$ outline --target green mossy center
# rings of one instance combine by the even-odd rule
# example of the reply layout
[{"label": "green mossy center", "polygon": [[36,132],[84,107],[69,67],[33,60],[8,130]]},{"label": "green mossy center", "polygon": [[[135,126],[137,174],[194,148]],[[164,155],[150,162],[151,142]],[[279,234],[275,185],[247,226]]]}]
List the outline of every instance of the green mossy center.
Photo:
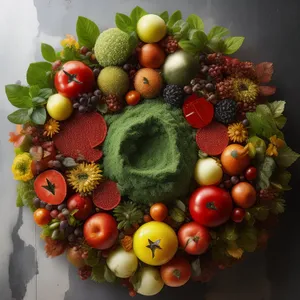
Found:
[{"label": "green mossy center", "polygon": [[148,100],[143,103],[133,107],[128,107],[120,114],[107,117],[107,121],[110,126],[104,146],[104,171],[106,176],[117,182],[121,193],[136,202],[157,202],[173,200],[188,193],[189,187],[197,157],[196,145],[193,136],[193,129],[185,122],[180,109],[172,108],[157,98],[156,100]]}]

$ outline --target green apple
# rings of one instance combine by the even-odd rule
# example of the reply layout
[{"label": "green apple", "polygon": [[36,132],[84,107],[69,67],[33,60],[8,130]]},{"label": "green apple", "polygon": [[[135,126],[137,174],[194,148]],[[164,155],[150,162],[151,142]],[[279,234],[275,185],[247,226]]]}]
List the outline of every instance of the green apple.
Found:
[{"label": "green apple", "polygon": [[150,266],[144,266],[140,271],[140,275],[139,273],[140,282],[138,290],[137,288],[137,293],[146,296],[152,296],[158,294],[162,289],[164,285],[164,283],[162,279],[159,271],[157,268]]},{"label": "green apple", "polygon": [[155,43],[159,41],[165,36],[167,31],[167,27],[165,21],[160,17],[156,15],[152,14],[149,14],[144,16],[138,21],[137,26],[137,33],[139,37],[143,42],[148,43]]},{"label": "green apple", "polygon": [[46,108],[48,113],[52,118],[56,120],[61,121],[65,120],[71,116],[73,109],[72,101],[68,98],[65,97],[58,93],[49,97]]},{"label": "green apple", "polygon": [[199,159],[197,163],[195,168],[194,177],[198,184],[202,186],[214,185],[219,184],[223,176],[223,173],[221,165],[215,159],[211,158],[206,158],[202,159]]}]

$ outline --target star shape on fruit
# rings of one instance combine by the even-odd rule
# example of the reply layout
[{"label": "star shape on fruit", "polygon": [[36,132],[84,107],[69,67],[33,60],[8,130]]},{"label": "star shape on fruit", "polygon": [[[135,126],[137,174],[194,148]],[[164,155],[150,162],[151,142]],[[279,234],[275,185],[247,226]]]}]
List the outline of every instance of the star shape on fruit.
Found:
[{"label": "star shape on fruit", "polygon": [[149,239],[148,240],[149,245],[145,246],[150,249],[152,253],[152,258],[156,257],[155,256],[155,251],[158,249],[162,250],[162,249],[159,244],[160,244],[161,239],[160,241],[160,239],[155,241],[156,242],[154,242]]},{"label": "star shape on fruit", "polygon": [[46,177],[47,185],[43,186],[42,187],[47,190],[54,195],[55,195],[55,184],[54,184],[47,178]]}]

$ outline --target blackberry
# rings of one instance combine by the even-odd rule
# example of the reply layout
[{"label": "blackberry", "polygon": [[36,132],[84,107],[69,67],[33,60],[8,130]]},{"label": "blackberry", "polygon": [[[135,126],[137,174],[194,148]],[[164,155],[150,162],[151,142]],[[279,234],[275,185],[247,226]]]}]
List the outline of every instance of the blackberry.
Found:
[{"label": "blackberry", "polygon": [[75,99],[73,101],[73,108],[78,110],[80,113],[84,113],[89,112],[96,111],[97,107],[97,106],[100,102],[102,97],[102,94],[100,90],[97,90],[93,92],[95,93],[89,93],[79,94],[79,96]]},{"label": "blackberry", "polygon": [[109,95],[105,97],[105,101],[108,107],[109,111],[114,112],[116,112],[121,111],[124,106],[123,100],[118,97],[115,95]]},{"label": "blackberry", "polygon": [[215,116],[216,120],[222,123],[227,124],[234,122],[236,119],[237,108],[237,104],[234,100],[228,99],[227,99],[217,103],[215,106]]},{"label": "blackberry", "polygon": [[182,88],[181,87],[177,85],[172,84],[166,86],[163,92],[163,97],[166,103],[176,107],[181,107],[183,103],[184,92]]}]

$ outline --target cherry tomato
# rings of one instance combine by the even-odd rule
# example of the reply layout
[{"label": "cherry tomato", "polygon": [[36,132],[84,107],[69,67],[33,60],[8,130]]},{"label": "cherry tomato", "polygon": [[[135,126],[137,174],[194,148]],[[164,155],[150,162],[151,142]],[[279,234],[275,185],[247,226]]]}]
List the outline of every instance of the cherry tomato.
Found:
[{"label": "cherry tomato", "polygon": [[160,270],[162,279],[167,286],[174,287],[179,287],[184,285],[190,279],[191,275],[191,266],[190,264],[185,258],[181,257],[175,257],[170,261],[166,264],[162,266]]},{"label": "cherry tomato", "polygon": [[34,189],[39,199],[49,204],[56,205],[61,204],[64,200],[66,196],[67,192],[67,185],[65,179],[61,173],[55,170],[47,170],[39,175],[34,182]]},{"label": "cherry tomato", "polygon": [[56,73],[54,82],[56,90],[63,96],[68,98],[77,97],[79,94],[91,92],[95,84],[95,80],[93,72],[88,66],[81,62],[77,61],[69,61],[63,65],[62,69]]},{"label": "cherry tomato", "polygon": [[232,188],[231,193],[233,200],[236,204],[238,206],[242,208],[249,208],[253,206],[255,204],[256,200],[256,191],[252,185],[250,183],[246,182],[241,182],[237,184]]},{"label": "cherry tomato", "polygon": [[245,214],[246,213],[244,209],[240,208],[235,208],[232,212],[231,218],[234,222],[239,223],[240,223],[244,220]]},{"label": "cherry tomato", "polygon": [[168,214],[168,210],[166,206],[162,203],[157,203],[153,205],[152,205],[150,209],[150,216],[151,216],[153,220],[161,222],[166,218]]},{"label": "cherry tomato", "polygon": [[215,227],[227,222],[230,217],[232,210],[232,200],[230,194],[225,190],[215,186],[205,186],[195,190],[191,196],[189,202],[189,209],[191,216],[193,220],[202,225],[208,227]]},{"label": "cherry tomato", "polygon": [[127,93],[125,98],[128,105],[135,105],[139,103],[141,97],[140,93],[134,90],[132,90]]},{"label": "cherry tomato", "polygon": [[92,200],[88,197],[84,197],[78,193],[73,195],[68,199],[67,204],[69,211],[78,210],[74,215],[75,218],[79,220],[83,220],[87,219],[90,215],[92,211],[93,206],[92,204]]},{"label": "cherry tomato", "polygon": [[257,175],[257,169],[254,167],[250,167],[246,170],[245,175],[246,179],[250,181],[256,179]]},{"label": "cherry tomato", "polygon": [[52,218],[49,211],[47,209],[43,208],[38,208],[34,213],[34,220],[38,226],[43,226],[47,224],[51,221]]},{"label": "cherry tomato", "polygon": [[178,240],[181,247],[189,254],[194,255],[198,255],[202,254],[207,251],[208,248],[210,244],[211,238],[209,232],[207,228],[195,222],[191,222],[185,224],[181,226],[178,232]]}]

